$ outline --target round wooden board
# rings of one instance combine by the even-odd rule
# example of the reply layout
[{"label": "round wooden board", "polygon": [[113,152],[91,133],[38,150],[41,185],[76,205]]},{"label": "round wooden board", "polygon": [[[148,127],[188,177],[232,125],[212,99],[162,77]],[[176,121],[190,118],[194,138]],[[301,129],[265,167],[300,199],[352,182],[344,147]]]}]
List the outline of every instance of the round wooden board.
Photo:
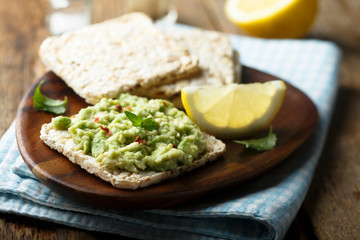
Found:
[{"label": "round wooden board", "polygon": [[[39,139],[41,125],[50,122],[54,115],[34,109],[32,97],[37,86],[35,83],[23,97],[19,107],[16,122],[16,136],[20,152],[26,164],[40,181],[59,194],[75,201],[98,207],[117,209],[134,209],[163,208],[173,206],[182,202],[238,184],[260,175],[285,159],[305,141],[315,128],[318,120],[318,116],[316,108],[309,98],[296,88],[288,84],[283,106],[278,114],[271,124],[278,138],[277,146],[273,149],[265,152],[258,152],[246,149],[242,146],[231,141],[225,141],[227,149],[225,155],[217,160],[197,169],[173,179],[143,189],[133,190],[126,190],[116,189],[112,185],[89,173],[69,161],[66,157],[51,149]],[[51,72],[47,72],[39,81],[45,80],[41,91],[48,97],[62,99],[68,95],[68,107],[66,115],[70,116],[77,113],[82,108],[88,106],[83,99],[78,96],[59,78]],[[263,82],[278,79],[275,77],[248,67],[243,67],[242,80],[247,83],[256,82]],[[268,132],[264,130],[258,136],[265,136]]]}]

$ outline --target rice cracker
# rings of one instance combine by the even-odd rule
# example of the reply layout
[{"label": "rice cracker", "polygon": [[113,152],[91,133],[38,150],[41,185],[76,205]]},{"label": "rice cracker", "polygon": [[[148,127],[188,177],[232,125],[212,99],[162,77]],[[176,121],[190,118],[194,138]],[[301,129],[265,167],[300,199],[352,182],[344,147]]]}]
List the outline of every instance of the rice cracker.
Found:
[{"label": "rice cracker", "polygon": [[173,39],[156,28],[150,18],[141,13],[130,13],[118,18],[89,26],[57,36],[48,37],[40,46],[39,54],[42,61],[46,66],[65,81],[67,85],[71,88],[88,103],[95,104],[103,97],[112,98],[119,96],[123,92],[129,92],[139,88],[147,89],[153,86],[173,82],[198,72],[198,58],[190,54],[188,50]]}]

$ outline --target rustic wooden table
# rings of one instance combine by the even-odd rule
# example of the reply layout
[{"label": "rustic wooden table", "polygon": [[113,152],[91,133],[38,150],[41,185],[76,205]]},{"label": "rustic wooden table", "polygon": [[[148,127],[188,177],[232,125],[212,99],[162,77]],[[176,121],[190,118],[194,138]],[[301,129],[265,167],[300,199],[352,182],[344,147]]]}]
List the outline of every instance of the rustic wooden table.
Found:
[{"label": "rustic wooden table", "polygon": [[[336,42],[342,50],[343,56],[340,72],[340,82],[337,102],[325,148],[319,163],[312,185],[300,211],[288,232],[286,239],[360,239],[360,164],[359,160],[360,152],[359,144],[360,140],[360,69],[360,0],[320,0],[320,9],[316,22],[307,37],[330,40]],[[0,125],[0,136],[4,133],[15,117],[18,105],[23,95],[34,81],[46,71],[39,60],[37,52],[41,42],[47,35],[44,25],[45,12],[47,5],[47,0],[0,0],[0,112],[5,113]],[[112,235],[85,231],[11,214],[0,213],[0,239],[114,239],[119,237]],[[179,22],[207,29],[240,34],[241,32],[228,21],[223,12],[223,6],[224,0],[177,0]],[[122,1],[116,0],[94,0],[94,9],[93,18],[94,22],[118,16]]]}]

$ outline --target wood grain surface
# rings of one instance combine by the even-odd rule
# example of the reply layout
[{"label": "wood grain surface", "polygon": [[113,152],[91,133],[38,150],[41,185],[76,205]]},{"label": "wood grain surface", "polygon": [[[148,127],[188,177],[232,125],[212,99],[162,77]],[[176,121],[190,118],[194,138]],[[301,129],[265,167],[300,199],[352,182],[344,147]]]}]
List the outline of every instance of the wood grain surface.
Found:
[{"label": "wood grain surface", "polygon": [[[298,215],[285,238],[290,239],[360,239],[360,165],[359,161],[360,151],[359,145],[360,139],[360,41],[360,0],[319,0],[320,4],[319,14],[313,27],[307,37],[329,40],[337,43],[343,52],[343,58],[340,69],[338,98],[325,148],[321,158],[310,190]],[[15,117],[18,106],[22,97],[32,83],[46,71],[39,60],[37,53],[39,45],[47,35],[44,25],[45,10],[47,5],[47,0],[0,0],[0,109],[6,117],[0,121],[0,136],[4,133]],[[0,239],[118,239],[118,236],[84,231],[42,221],[10,214],[0,213]],[[223,0],[177,0],[179,15],[179,22],[208,29],[240,34],[241,32],[228,21],[223,12]],[[94,22],[117,16],[120,6],[120,0],[94,0]]]}]

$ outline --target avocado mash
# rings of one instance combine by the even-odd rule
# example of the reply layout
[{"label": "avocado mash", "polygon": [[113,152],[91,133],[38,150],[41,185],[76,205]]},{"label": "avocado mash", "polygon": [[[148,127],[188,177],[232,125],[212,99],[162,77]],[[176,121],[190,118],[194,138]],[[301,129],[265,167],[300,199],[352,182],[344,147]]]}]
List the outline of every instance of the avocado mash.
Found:
[{"label": "avocado mash", "polygon": [[[91,154],[99,162],[108,169],[123,169],[133,172],[137,172],[140,170],[149,170],[162,171],[174,169],[180,165],[189,165],[205,150],[206,146],[204,138],[200,130],[188,117],[185,113],[175,108],[172,103],[165,100],[155,99],[150,100],[128,94],[123,94],[117,99],[102,99],[98,104],[82,109],[77,115],[70,119],[62,116],[54,118],[51,122],[56,129],[68,129],[78,149],[87,154]],[[127,118],[135,115],[135,120]],[[150,128],[146,127],[149,123],[153,126]]]}]

